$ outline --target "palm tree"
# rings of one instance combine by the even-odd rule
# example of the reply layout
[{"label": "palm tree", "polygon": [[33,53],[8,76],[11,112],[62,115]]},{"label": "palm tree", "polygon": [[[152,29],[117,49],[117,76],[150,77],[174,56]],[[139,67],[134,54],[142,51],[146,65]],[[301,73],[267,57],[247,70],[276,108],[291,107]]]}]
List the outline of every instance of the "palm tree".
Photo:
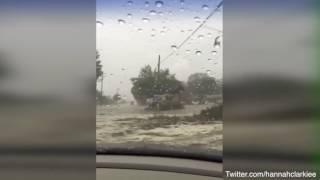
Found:
[{"label": "palm tree", "polygon": [[97,79],[103,75],[101,60],[100,62],[99,58],[100,56],[98,51],[96,51],[96,80],[99,80]]}]

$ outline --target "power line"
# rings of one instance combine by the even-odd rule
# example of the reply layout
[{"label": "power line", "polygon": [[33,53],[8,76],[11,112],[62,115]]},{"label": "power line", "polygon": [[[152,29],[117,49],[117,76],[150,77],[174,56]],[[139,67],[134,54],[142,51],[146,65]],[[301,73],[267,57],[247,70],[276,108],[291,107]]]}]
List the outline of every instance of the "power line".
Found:
[{"label": "power line", "polygon": [[[191,34],[183,41],[182,42],[177,48],[180,49],[194,34],[205,25],[210,18],[215,14],[222,5],[223,4],[223,0],[216,6],[216,7],[207,17]],[[167,55],[162,61],[161,63],[163,63],[171,57],[174,53],[174,51],[173,51]]]}]

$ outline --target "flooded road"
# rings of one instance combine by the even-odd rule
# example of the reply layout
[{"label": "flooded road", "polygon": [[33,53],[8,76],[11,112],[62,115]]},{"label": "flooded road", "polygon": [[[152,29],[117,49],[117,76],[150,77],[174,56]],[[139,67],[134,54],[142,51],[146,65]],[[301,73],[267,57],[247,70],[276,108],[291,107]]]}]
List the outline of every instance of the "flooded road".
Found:
[{"label": "flooded road", "polygon": [[199,148],[199,149],[222,150],[222,121],[205,121],[205,122],[192,118],[193,115],[208,107],[212,106],[212,104],[207,105],[189,105],[185,107],[185,109],[178,110],[157,112],[145,111],[143,106],[120,105],[106,106],[97,106],[97,119],[96,125],[97,130],[96,134],[97,144],[124,144],[129,143],[160,144],[172,146],[186,147]]}]

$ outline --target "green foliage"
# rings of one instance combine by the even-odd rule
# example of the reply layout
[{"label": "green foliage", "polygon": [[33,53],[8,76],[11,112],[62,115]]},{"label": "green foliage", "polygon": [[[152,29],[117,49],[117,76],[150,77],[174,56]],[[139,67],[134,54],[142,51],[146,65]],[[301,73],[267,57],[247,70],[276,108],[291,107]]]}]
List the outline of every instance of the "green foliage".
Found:
[{"label": "green foliage", "polygon": [[139,104],[146,104],[146,99],[151,98],[155,95],[170,94],[179,94],[184,91],[184,88],[182,82],[178,81],[175,77],[174,75],[170,74],[169,69],[161,70],[159,74],[155,71],[154,72],[149,64],[141,69],[139,76],[136,78],[132,78],[131,80],[133,84],[133,87],[131,91],[134,97]]},{"label": "green foliage", "polygon": [[214,94],[217,84],[216,83],[215,78],[211,77],[205,73],[196,73],[189,76],[187,84],[188,88],[188,90],[192,95],[192,96],[198,100],[202,103],[203,103],[205,96]]},{"label": "green foliage", "polygon": [[96,80],[103,75],[102,66],[101,61],[99,59],[100,56],[98,51],[96,51]]},{"label": "green foliage", "polygon": [[218,104],[217,106],[213,106],[204,110],[201,111],[199,115],[197,115],[199,119],[212,120],[222,120],[223,107],[222,104]]}]

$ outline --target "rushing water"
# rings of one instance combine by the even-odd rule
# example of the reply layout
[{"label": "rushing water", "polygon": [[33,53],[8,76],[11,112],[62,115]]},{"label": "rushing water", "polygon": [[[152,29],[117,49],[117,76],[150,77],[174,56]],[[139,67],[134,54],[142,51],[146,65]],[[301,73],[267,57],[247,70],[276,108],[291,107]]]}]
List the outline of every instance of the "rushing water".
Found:
[{"label": "rushing water", "polygon": [[222,150],[222,122],[218,121],[202,122],[196,119],[189,118],[185,120],[185,116],[191,116],[198,113],[203,109],[211,105],[190,105],[181,110],[154,112],[144,110],[144,107],[140,106],[122,105],[114,105],[112,106],[97,106],[97,143],[112,144],[139,143],[141,142],[145,144],[163,144],[173,146],[179,146],[206,149],[215,149]]}]

